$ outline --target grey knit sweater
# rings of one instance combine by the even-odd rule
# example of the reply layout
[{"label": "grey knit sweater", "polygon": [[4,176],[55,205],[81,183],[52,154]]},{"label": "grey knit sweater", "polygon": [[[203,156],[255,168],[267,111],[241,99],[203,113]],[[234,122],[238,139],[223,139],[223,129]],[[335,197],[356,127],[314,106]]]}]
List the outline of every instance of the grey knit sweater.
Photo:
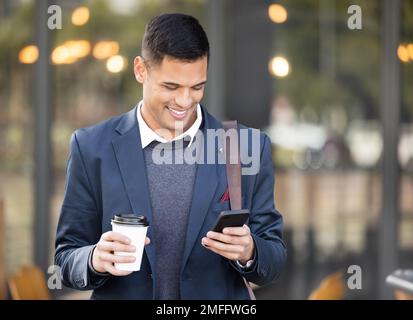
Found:
[{"label": "grey knit sweater", "polygon": [[[196,171],[196,165],[184,164],[174,164],[171,158],[175,152],[182,152],[182,148],[179,144],[171,143],[159,145],[170,151],[161,154],[168,164],[155,164],[152,157],[152,153],[158,142],[153,142],[144,149],[144,150],[153,216],[153,225],[154,243],[156,250],[156,265],[155,269],[156,280],[155,297],[158,299],[180,299],[180,270],[182,262],[188,219],[189,212],[191,205],[193,189]],[[188,143],[184,142],[184,149]]]}]

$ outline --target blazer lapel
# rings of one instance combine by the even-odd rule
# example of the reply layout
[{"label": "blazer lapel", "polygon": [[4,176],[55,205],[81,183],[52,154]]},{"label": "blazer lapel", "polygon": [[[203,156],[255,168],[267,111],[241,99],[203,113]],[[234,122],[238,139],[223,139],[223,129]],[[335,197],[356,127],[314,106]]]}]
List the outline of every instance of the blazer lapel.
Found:
[{"label": "blazer lapel", "polygon": [[[153,216],[152,212],[144,158],[136,115],[136,107],[130,111],[120,123],[116,130],[121,134],[120,137],[115,138],[112,142],[116,157],[132,209],[134,214],[138,214],[145,215],[149,222],[149,226],[153,225]],[[149,245],[144,247],[152,270],[155,270],[155,245]],[[153,232],[153,228],[148,227],[148,236],[153,243],[154,239]]]}]

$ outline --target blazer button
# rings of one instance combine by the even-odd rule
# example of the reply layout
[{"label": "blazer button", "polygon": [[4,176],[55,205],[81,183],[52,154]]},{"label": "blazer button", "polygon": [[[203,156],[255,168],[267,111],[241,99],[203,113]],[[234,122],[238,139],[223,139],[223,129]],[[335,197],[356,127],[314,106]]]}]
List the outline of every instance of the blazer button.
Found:
[{"label": "blazer button", "polygon": [[153,279],[153,275],[154,274],[150,273],[150,278]]},{"label": "blazer button", "polygon": [[82,279],[78,279],[74,282],[76,282],[76,284],[82,287],[84,286],[84,280]]}]

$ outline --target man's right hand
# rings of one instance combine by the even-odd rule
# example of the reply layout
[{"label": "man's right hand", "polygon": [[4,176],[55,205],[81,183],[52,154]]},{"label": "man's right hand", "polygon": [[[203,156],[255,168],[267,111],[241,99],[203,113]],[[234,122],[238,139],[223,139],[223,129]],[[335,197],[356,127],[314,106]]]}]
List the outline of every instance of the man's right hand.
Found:
[{"label": "man's right hand", "polygon": [[[126,252],[135,252],[136,248],[130,244],[130,239],[122,234],[111,231],[108,231],[102,235],[93,252],[92,259],[92,267],[98,272],[103,273],[107,272],[113,275],[118,276],[125,276],[130,274],[134,271],[129,271],[117,270],[114,265],[114,263],[130,263],[135,261],[135,257],[131,255],[132,256],[118,256],[114,254],[115,251]],[[147,236],[145,240],[145,245],[150,244],[150,240]]]}]

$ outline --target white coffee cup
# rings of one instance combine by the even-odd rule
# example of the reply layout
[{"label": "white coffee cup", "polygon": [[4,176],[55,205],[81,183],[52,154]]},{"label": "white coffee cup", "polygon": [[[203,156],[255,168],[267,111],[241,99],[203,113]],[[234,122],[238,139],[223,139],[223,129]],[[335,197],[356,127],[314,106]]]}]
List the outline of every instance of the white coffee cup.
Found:
[{"label": "white coffee cup", "polygon": [[131,241],[130,245],[132,245],[136,248],[136,252],[114,252],[115,255],[122,256],[128,256],[133,255],[136,260],[130,263],[115,263],[115,267],[117,270],[130,271],[139,271],[140,269],[147,231],[149,224],[145,216],[140,215],[128,214],[116,214],[111,222],[112,226],[112,231],[122,234],[129,238]]}]

